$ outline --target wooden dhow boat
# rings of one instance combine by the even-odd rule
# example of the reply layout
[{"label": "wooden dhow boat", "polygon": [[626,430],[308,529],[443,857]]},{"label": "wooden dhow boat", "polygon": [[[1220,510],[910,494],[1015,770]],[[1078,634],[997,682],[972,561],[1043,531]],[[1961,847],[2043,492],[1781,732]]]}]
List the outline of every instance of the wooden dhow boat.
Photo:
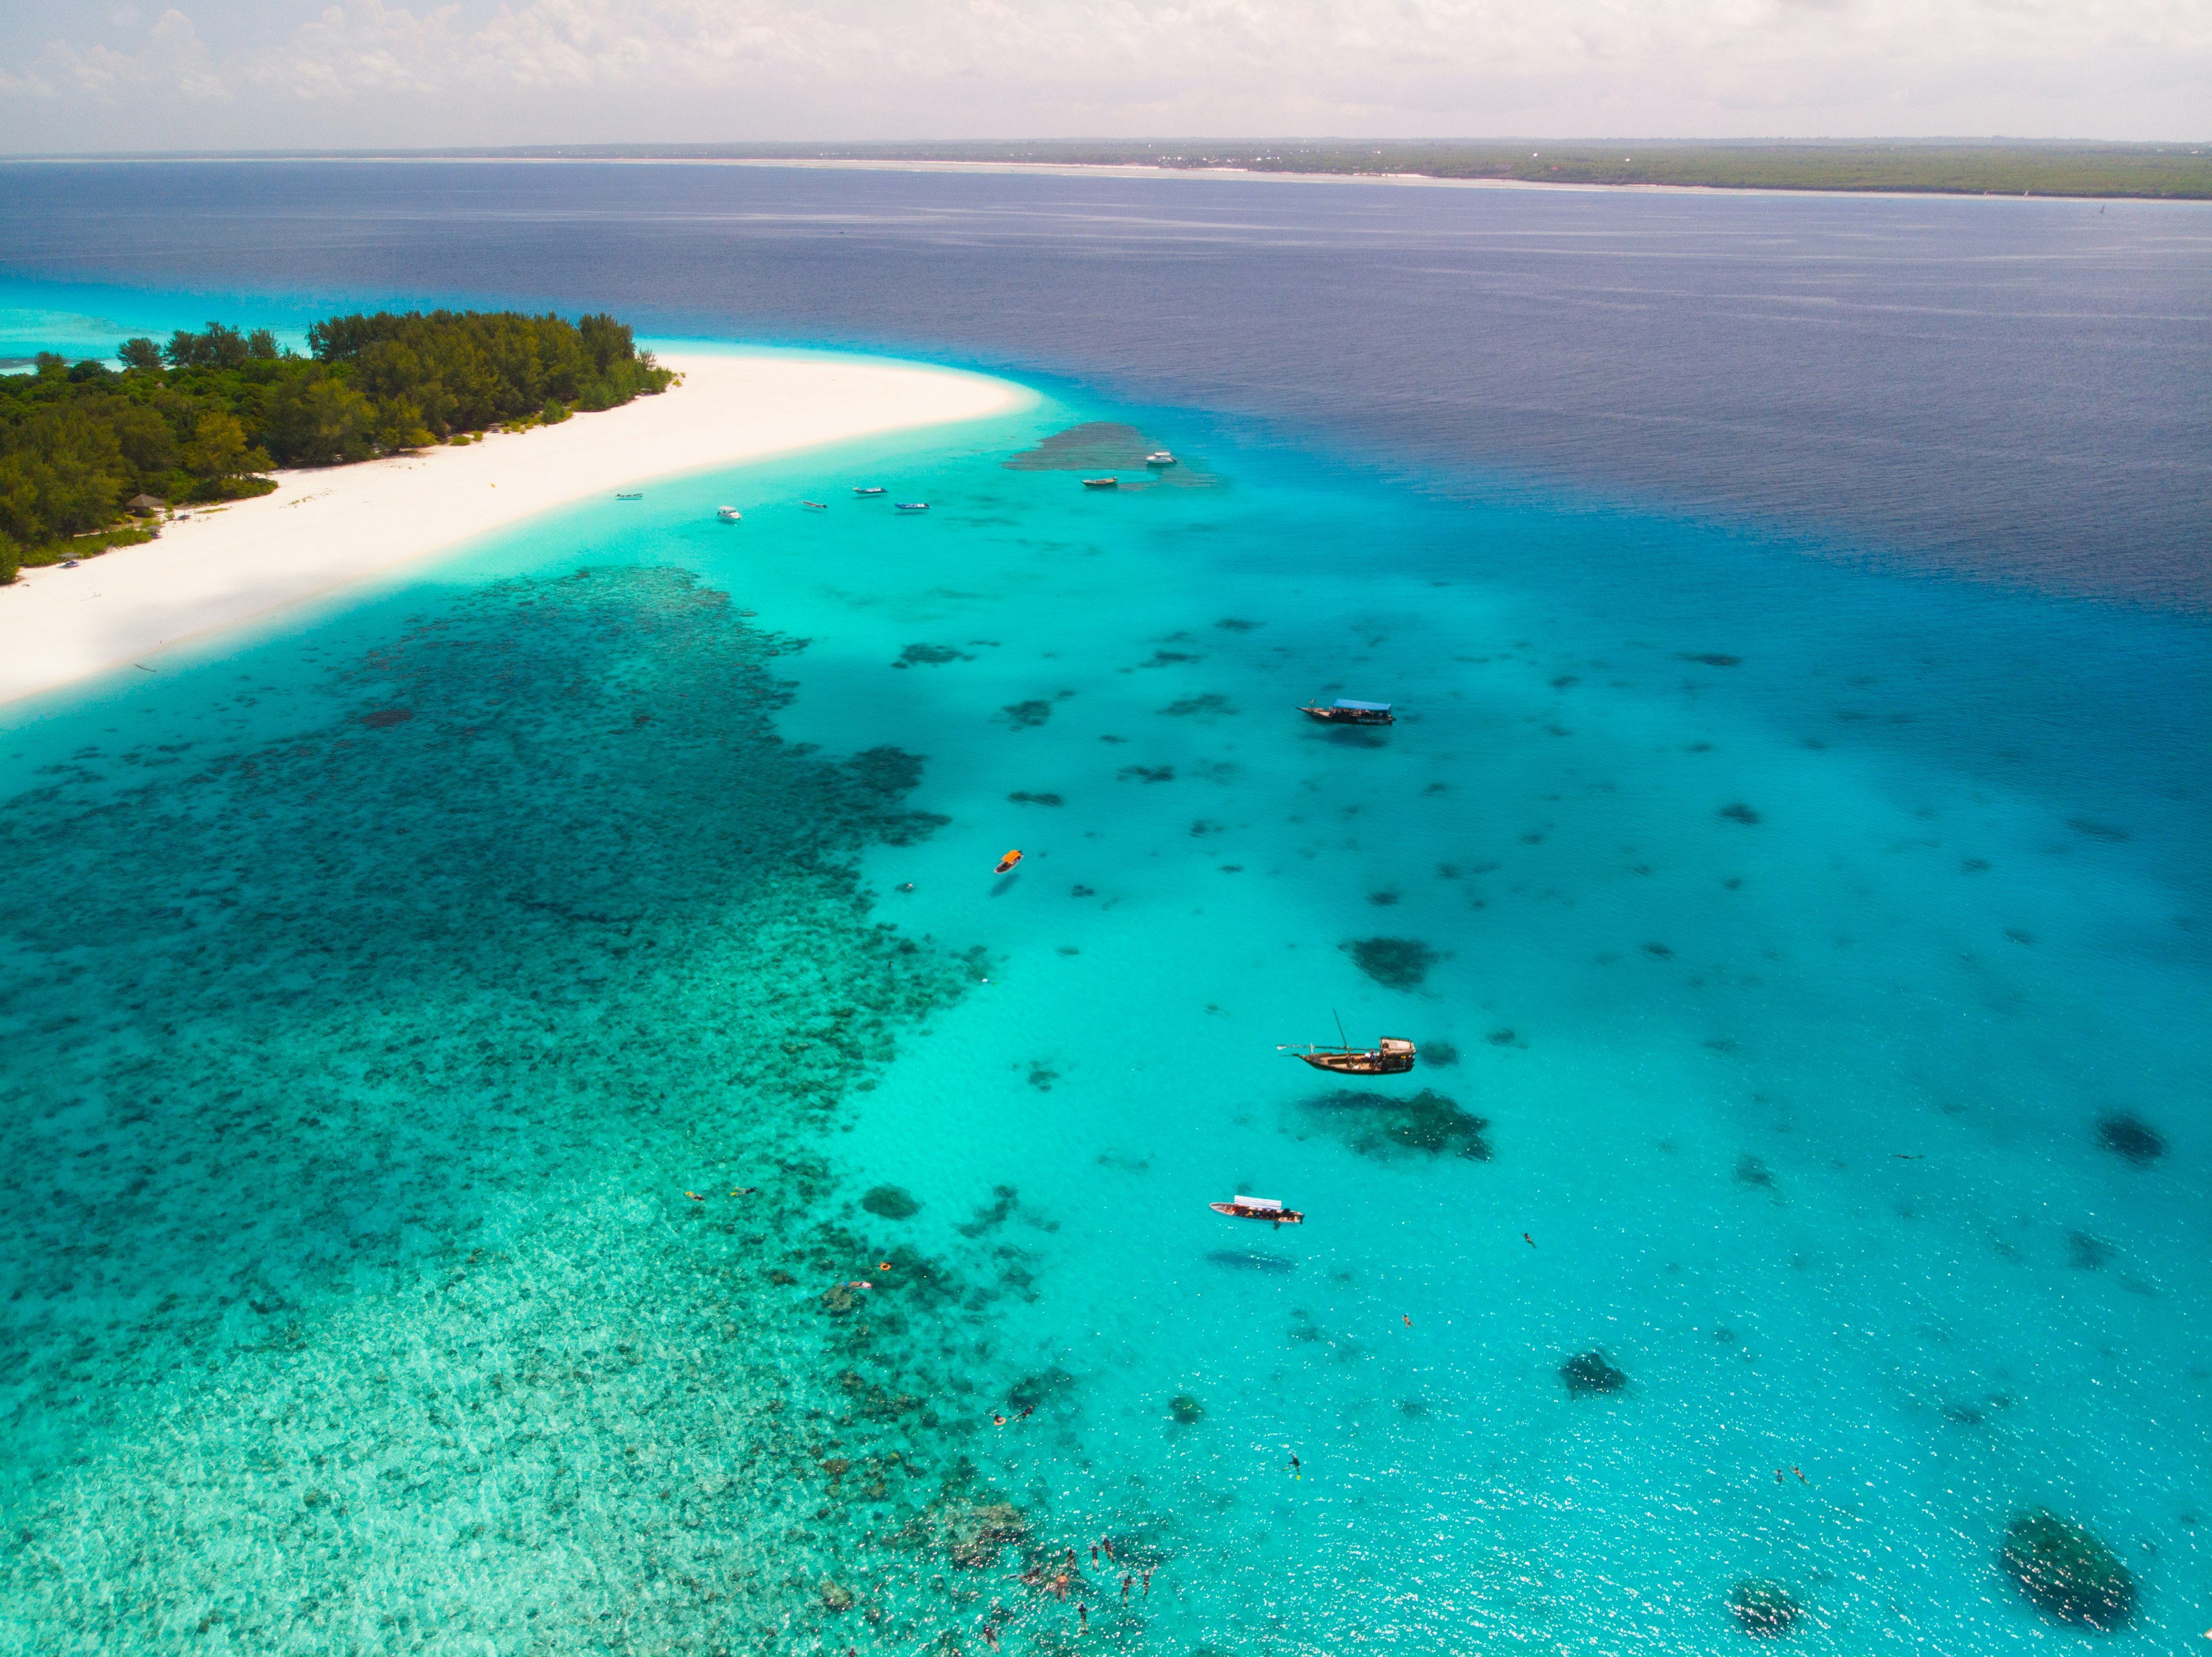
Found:
[{"label": "wooden dhow boat", "polygon": [[1083,487],[1094,490],[1111,489],[1118,487],[1118,477],[1101,477],[1081,478]]},{"label": "wooden dhow boat", "polygon": [[1395,721],[1391,704],[1345,699],[1339,699],[1326,707],[1314,703],[1304,705],[1299,710],[1316,720],[1326,723],[1371,726],[1393,724]]},{"label": "wooden dhow boat", "polygon": [[1304,1217],[1301,1211],[1288,1209],[1279,1200],[1239,1195],[1228,1202],[1213,1202],[1208,1205],[1216,1213],[1232,1217],[1267,1221],[1278,1225],[1303,1223]]},{"label": "wooden dhow boat", "polygon": [[1418,1051],[1413,1040],[1385,1037],[1376,1049],[1358,1050],[1346,1044],[1334,1046],[1310,1045],[1279,1045],[1278,1051],[1289,1052],[1316,1069],[1339,1074],[1367,1075],[1402,1074],[1414,1069]]}]

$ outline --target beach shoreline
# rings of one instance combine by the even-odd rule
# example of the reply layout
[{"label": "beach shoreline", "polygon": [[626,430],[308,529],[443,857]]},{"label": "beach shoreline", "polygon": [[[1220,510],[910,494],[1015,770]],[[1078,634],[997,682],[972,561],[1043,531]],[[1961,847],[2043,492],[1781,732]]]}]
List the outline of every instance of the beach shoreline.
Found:
[{"label": "beach shoreline", "polygon": [[973,420],[1019,406],[1026,393],[1013,383],[929,365],[856,357],[684,350],[660,356],[683,379],[665,393],[554,425],[349,466],[277,472],[276,492],[250,500],[190,509],[149,543],[111,550],[71,568],[33,567],[0,593],[0,704],[9,704],[137,661],[169,647],[273,613],[556,509],[629,484],[893,431]]}]

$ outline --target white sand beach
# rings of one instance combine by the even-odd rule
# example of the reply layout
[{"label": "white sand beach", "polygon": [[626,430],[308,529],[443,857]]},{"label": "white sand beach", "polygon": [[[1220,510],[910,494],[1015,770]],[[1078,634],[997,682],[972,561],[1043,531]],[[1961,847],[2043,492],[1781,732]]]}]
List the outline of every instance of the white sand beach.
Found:
[{"label": "white sand beach", "polygon": [[70,569],[32,568],[0,593],[0,702],[12,701],[147,657],[165,647],[275,611],[567,503],[659,477],[902,429],[974,419],[1018,405],[1027,394],[1011,382],[920,365],[803,356],[681,353],[659,358],[684,377],[665,393],[553,426],[352,466],[278,472],[276,493],[172,521],[155,542],[112,551]]}]

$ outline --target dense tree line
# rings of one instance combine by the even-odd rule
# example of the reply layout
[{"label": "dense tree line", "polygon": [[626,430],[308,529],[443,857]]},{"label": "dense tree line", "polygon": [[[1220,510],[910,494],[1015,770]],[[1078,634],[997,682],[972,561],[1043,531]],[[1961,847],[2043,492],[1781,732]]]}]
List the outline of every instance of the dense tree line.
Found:
[{"label": "dense tree line", "polygon": [[19,558],[121,523],[141,496],[170,504],[219,501],[268,491],[272,468],[349,463],[504,426],[562,421],[573,411],[605,410],[664,388],[673,376],[635,347],[631,328],[603,314],[571,323],[555,315],[441,312],[333,317],[310,328],[308,356],[282,349],[268,330],[243,332],[219,323],[173,334],[167,344],[134,338],[118,350],[119,370],[95,359],[73,364],[44,353],[31,373],[0,375],[0,580],[11,579]]}]

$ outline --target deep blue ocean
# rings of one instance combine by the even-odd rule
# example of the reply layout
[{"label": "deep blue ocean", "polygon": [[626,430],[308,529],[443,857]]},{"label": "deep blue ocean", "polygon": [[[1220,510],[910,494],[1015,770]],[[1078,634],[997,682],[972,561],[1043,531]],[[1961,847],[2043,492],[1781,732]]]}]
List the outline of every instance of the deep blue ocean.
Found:
[{"label": "deep blue ocean", "polygon": [[[729,168],[278,164],[0,167],[0,358],[222,319],[289,332],[338,307],[444,302],[613,309],[653,338],[888,353],[1004,374],[1039,393],[1018,414],[682,478],[542,519],[317,606],[0,713],[0,1652],[1445,1652],[2187,1650],[2212,1623],[2212,209],[2136,204],[1662,195]],[[2087,1563],[2132,1597],[2111,1635],[2039,1610],[2004,1566],[2008,1526],[2041,1508],[2102,1543]],[[1419,1041],[1412,1076],[1329,1079],[1276,1051],[1336,1034]],[[1392,700],[1388,731],[1328,731],[1294,711],[1312,696]],[[1285,1198],[1308,1222],[1275,1230],[1209,1212],[1237,1191]],[[848,491],[878,482],[934,509],[905,519]]]}]

